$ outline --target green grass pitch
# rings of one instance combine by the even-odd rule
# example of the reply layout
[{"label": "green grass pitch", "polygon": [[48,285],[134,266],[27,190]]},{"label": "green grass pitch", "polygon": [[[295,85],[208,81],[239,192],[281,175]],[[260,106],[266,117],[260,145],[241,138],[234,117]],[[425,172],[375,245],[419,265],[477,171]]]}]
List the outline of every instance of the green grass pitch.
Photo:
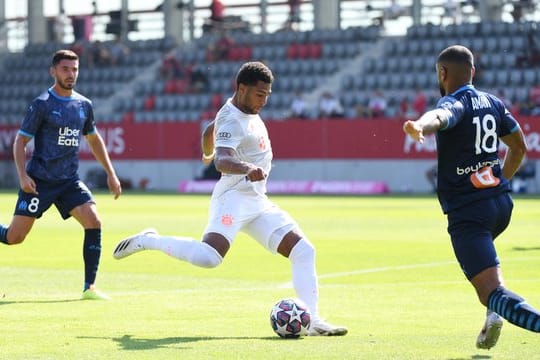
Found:
[{"label": "green grass pitch", "polygon": [[[112,250],[119,240],[148,226],[156,227],[161,233],[192,236],[199,239],[205,225],[209,196],[192,196],[173,194],[125,194],[115,202],[109,194],[98,193],[96,197],[103,226],[103,249],[97,286],[112,297],[110,302],[80,301],[83,280],[82,247],[82,229],[74,220],[63,221],[53,207],[37,222],[24,244],[10,247],[0,245],[0,359],[378,359],[540,359],[540,336],[505,323],[498,346],[489,351],[475,349],[475,340],[484,318],[484,311],[455,261],[446,230],[446,221],[434,197],[272,197],[294,217],[317,248],[321,314],[330,321],[348,326],[349,334],[345,337],[284,340],[277,337],[270,328],[269,313],[276,300],[296,295],[290,285],[290,266],[288,260],[268,253],[244,234],[238,237],[222,265],[215,269],[200,269],[157,252],[145,252],[119,261],[112,258]],[[496,241],[507,286],[527,299],[530,304],[540,309],[540,199],[516,198],[512,226]],[[14,192],[0,194],[0,221],[10,221],[16,196]]]}]

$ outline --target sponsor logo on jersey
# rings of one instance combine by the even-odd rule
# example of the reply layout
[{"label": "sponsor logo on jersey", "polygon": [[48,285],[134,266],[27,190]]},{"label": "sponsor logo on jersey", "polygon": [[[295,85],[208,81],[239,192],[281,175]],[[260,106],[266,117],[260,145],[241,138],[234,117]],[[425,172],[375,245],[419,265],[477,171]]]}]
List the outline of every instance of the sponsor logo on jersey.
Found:
[{"label": "sponsor logo on jersey", "polygon": [[216,135],[217,139],[227,139],[231,138],[232,134],[228,132],[218,132]]},{"label": "sponsor logo on jersey", "polygon": [[479,162],[476,164],[468,166],[464,168],[458,167],[456,169],[456,174],[459,175],[463,175],[472,173],[477,172],[486,167],[490,168],[495,166],[500,165],[500,159],[496,159],[492,161],[485,161]]},{"label": "sponsor logo on jersey", "polygon": [[500,179],[494,176],[491,167],[482,167],[479,171],[475,172],[470,176],[470,180],[474,187],[480,189],[495,187],[500,183]]},{"label": "sponsor logo on jersey", "polygon": [[79,145],[79,140],[80,130],[78,129],[72,129],[66,126],[67,127],[59,128],[58,136],[58,140],[57,144],[61,146],[69,146],[78,147]]}]

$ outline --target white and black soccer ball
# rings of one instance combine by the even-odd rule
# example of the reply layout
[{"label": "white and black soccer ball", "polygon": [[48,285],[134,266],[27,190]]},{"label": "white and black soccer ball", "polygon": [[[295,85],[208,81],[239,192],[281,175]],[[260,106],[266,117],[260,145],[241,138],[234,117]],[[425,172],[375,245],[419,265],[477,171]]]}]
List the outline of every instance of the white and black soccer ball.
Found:
[{"label": "white and black soccer ball", "polygon": [[296,338],[307,335],[311,320],[311,315],[306,305],[300,300],[292,298],[279,300],[272,308],[270,316],[270,323],[275,333],[283,338]]}]

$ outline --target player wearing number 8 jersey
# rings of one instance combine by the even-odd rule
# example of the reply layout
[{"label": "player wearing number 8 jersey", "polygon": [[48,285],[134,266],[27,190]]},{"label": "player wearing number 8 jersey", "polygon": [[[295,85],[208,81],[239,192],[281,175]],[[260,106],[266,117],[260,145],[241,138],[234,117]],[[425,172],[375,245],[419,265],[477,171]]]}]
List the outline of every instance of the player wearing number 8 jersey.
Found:
[{"label": "player wearing number 8 jersey", "polygon": [[[121,185],[112,165],[103,141],[95,126],[92,104],[89,99],[74,91],[79,69],[79,60],[77,55],[69,50],[59,50],[53,56],[49,71],[54,80],[54,85],[35,99],[30,106],[14,141],[13,152],[20,184],[20,188],[14,216],[8,228],[0,224],[0,243],[11,245],[23,242],[37,219],[54,204],[64,219],[73,216],[84,228],[83,256],[85,268],[85,274],[82,298],[90,300],[109,299],[94,287],[101,251],[101,224],[91,192],[78,177],[78,154],[80,142],[85,137],[93,154],[103,167],[107,175],[107,182],[110,190],[117,198],[121,192]],[[34,139],[34,150],[27,166],[25,166],[27,144]]]},{"label": "player wearing number 8 jersey", "polygon": [[[540,313],[525,302],[522,297],[506,289],[493,241],[509,224],[513,206],[510,194],[509,182],[519,167],[526,152],[526,146],[523,133],[517,121],[498,98],[488,93],[478,91],[472,84],[474,73],[474,59],[470,50],[462,46],[456,45],[447,48],[439,54],[436,66],[439,85],[442,97],[439,101],[436,109],[427,112],[415,121],[406,121],[403,127],[406,134],[422,143],[426,134],[436,133],[438,153],[438,176],[437,191],[441,206],[448,219],[448,229],[456,257],[464,273],[475,289],[481,303],[487,307],[486,321],[477,339],[476,347],[488,349],[496,345],[503,322],[502,318],[520,327],[540,333]],[[508,146],[504,160],[498,157],[499,140]]]}]

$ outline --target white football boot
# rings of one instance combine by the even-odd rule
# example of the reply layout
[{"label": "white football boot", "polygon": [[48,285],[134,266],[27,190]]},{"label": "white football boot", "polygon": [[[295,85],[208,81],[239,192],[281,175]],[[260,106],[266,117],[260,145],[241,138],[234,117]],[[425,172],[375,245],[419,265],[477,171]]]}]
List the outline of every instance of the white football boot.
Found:
[{"label": "white football boot", "polygon": [[308,333],[308,336],[341,336],[346,335],[348,331],[346,327],[333,325],[321,319],[313,319],[311,322]]},{"label": "white football boot", "polygon": [[501,330],[503,323],[503,318],[495,312],[488,310],[485,323],[482,329],[477,338],[476,347],[480,349],[489,349],[495,346],[497,342],[500,335]]},{"label": "white football boot", "polygon": [[121,259],[128,256],[140,251],[145,250],[142,241],[145,237],[156,236],[158,235],[157,231],[153,228],[149,228],[142,231],[119,242],[116,247],[113,253],[113,257],[117,259]]}]

